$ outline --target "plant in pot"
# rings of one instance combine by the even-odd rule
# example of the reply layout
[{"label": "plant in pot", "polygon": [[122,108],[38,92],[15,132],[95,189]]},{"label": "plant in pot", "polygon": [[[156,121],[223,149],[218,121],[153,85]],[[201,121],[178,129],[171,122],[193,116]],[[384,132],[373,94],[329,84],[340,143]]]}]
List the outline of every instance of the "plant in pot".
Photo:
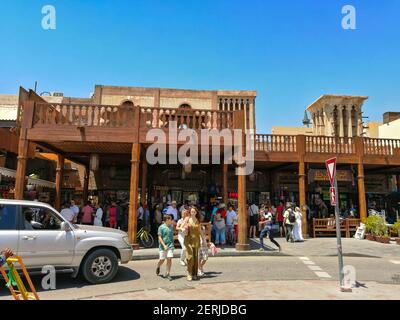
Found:
[{"label": "plant in pot", "polygon": [[375,226],[375,233],[376,239],[377,241],[382,243],[389,244],[390,242],[390,238],[388,235],[388,231],[389,231],[388,227],[384,218],[379,216],[377,220],[377,222]]},{"label": "plant in pot", "polygon": [[392,229],[396,231],[395,232],[397,231],[397,235],[398,237],[396,238],[396,242],[399,246],[400,244],[400,220],[399,220],[393,225]]},{"label": "plant in pot", "polygon": [[367,217],[365,224],[366,228],[366,239],[369,240],[374,241],[377,234],[377,227],[379,223],[379,218],[381,217],[374,215],[369,215],[371,216]]}]

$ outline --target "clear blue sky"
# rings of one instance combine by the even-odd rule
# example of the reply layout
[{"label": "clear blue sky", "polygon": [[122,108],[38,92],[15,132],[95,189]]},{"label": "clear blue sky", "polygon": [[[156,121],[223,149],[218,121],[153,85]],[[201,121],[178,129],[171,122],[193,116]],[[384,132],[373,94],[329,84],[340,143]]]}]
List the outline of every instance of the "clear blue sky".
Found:
[{"label": "clear blue sky", "polygon": [[[38,91],[62,91],[65,95],[88,97],[96,84],[199,89],[257,89],[257,127],[259,132],[269,133],[272,125],[300,125],[305,107],[323,93],[365,95],[370,97],[364,110],[371,120],[381,120],[383,111],[400,111],[400,0],[328,0],[242,0],[135,0],[127,1],[52,0],[42,1],[2,0],[0,4],[0,93],[16,93],[19,85],[33,89],[35,79],[39,82]],[[341,7],[347,4],[353,4],[357,10],[357,30],[342,30],[341,25]],[[57,30],[44,31],[41,27],[42,5],[53,4],[57,11]]]}]

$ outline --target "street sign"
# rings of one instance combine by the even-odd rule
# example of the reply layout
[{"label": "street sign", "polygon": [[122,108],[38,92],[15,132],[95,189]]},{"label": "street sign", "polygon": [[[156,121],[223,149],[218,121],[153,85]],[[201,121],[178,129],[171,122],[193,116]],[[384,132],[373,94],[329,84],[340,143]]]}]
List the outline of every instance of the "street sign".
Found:
[{"label": "street sign", "polygon": [[337,204],[337,196],[336,189],[335,187],[331,187],[330,190],[330,201],[332,206],[336,206]]},{"label": "street sign", "polygon": [[336,175],[336,166],[337,158],[331,158],[326,161],[326,166],[328,174],[329,179],[332,187],[334,187],[335,183]]}]

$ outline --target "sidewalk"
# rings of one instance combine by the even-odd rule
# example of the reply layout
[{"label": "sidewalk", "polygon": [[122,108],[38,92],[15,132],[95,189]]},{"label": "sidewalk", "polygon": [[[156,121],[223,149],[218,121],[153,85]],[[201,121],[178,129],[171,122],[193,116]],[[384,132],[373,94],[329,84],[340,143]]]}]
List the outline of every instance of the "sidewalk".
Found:
[{"label": "sidewalk", "polygon": [[[225,249],[220,250],[216,257],[233,256],[337,256],[337,249],[336,238],[314,238],[308,239],[301,243],[287,243],[284,238],[275,238],[282,248],[282,252],[278,252],[276,247],[266,238],[263,242],[267,251],[263,252],[258,251],[259,247],[259,239],[249,239],[250,251],[236,251],[235,248],[226,246]],[[395,244],[386,244],[365,240],[358,240],[351,238],[343,238],[342,241],[343,252],[344,256],[355,257],[400,257],[400,246]],[[150,260],[159,258],[159,252],[158,248],[153,248],[149,249],[142,249],[134,251],[132,260]],[[177,258],[180,256],[181,249],[178,247],[174,252],[174,257]]]},{"label": "sidewalk", "polygon": [[353,288],[353,292],[349,293],[339,292],[338,281],[298,280],[293,281],[245,281],[224,283],[204,284],[193,284],[193,288],[174,290],[176,291],[166,290],[162,288],[156,289],[135,291],[109,295],[102,295],[94,297],[91,299],[114,300],[207,300],[211,299],[224,300],[329,300],[396,300],[400,299],[400,291],[398,285],[381,284],[374,282],[368,282],[357,288]]}]

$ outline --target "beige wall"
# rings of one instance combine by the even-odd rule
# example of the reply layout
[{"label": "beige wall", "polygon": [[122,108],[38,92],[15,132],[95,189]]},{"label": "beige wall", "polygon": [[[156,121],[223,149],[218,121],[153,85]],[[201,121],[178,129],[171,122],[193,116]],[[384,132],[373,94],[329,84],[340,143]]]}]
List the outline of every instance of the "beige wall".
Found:
[{"label": "beige wall", "polygon": [[370,122],[368,123],[367,124],[368,128],[365,131],[365,137],[375,138],[379,138],[379,126],[380,126],[384,123],[380,122]]},{"label": "beige wall", "polygon": [[313,130],[312,128],[300,127],[295,127],[277,126],[273,126],[272,129],[272,134],[281,135],[313,135]]},{"label": "beige wall", "polygon": [[181,105],[185,103],[190,105],[193,109],[203,109],[208,110],[212,109],[212,99],[207,99],[185,98],[178,98],[160,97],[160,107],[167,108],[177,108]]},{"label": "beige wall", "polygon": [[400,139],[400,119],[394,121],[387,123],[389,124],[383,124],[380,126],[379,127],[379,138],[398,139]]},{"label": "beige wall", "polygon": [[136,105],[147,107],[153,107],[154,105],[154,97],[148,96],[139,96],[117,95],[108,95],[106,94],[101,96],[101,104],[108,105],[119,105],[128,100],[133,102],[135,106]]}]

